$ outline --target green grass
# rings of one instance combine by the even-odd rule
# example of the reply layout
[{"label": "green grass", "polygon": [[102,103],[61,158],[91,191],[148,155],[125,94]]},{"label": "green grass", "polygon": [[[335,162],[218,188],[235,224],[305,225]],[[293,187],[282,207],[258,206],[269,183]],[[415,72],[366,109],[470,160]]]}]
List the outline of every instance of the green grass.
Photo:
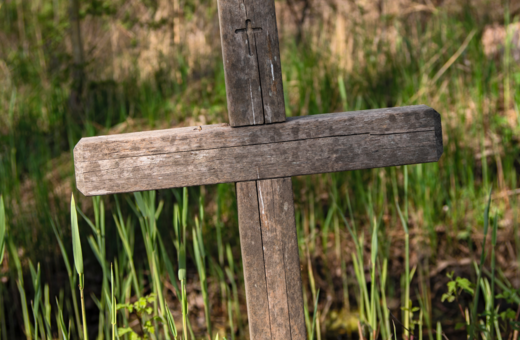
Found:
[{"label": "green grass", "polygon": [[[285,34],[281,44],[287,116],[425,103],[442,113],[445,152],[438,163],[293,178],[297,227],[304,284],[305,315],[309,338],[360,336],[368,339],[423,338],[469,335],[475,338],[507,338],[518,325],[509,311],[516,311],[520,300],[508,278],[519,274],[514,264],[520,259],[517,198],[506,193],[518,187],[520,70],[510,58],[510,40],[504,55],[494,59],[485,57],[480,39],[488,19],[471,7],[455,13],[439,8],[438,13],[383,18],[379,27],[397,30],[393,39],[376,37],[370,22],[360,19],[351,31],[357,53],[348,56],[355,66],[349,69],[341,65],[329,46],[334,37],[316,38],[311,26],[299,46]],[[107,133],[111,129],[155,129],[197,121],[202,114],[208,123],[226,122],[225,89],[220,49],[208,59],[194,64],[185,45],[155,75],[144,79],[131,76],[119,81],[91,81],[84,119],[78,123],[69,118],[67,104],[69,89],[66,51],[62,47],[67,37],[67,2],[58,0],[44,6],[40,14],[26,2],[4,2],[0,8],[0,25],[12,44],[0,47],[0,68],[4,62],[10,72],[9,82],[0,80],[0,338],[87,339],[128,338],[132,335],[157,339],[248,338],[244,286],[233,184],[157,191],[86,199],[74,189],[71,153],[80,137]],[[429,277],[444,260],[480,259],[478,265],[452,265]],[[214,3],[188,1],[185,8],[206,8],[209,22],[216,8]],[[452,281],[456,287],[452,301],[439,302]],[[25,34],[19,31],[19,13],[25,14]],[[473,293],[456,285],[468,278]],[[505,10],[503,22],[519,21]],[[47,44],[37,43],[38,30],[42,32]],[[482,241],[491,226],[491,242]],[[78,202],[68,203],[72,190]],[[94,10],[85,4],[86,18]],[[452,280],[444,274],[457,270]],[[186,15],[186,26],[194,18]],[[488,195],[493,186],[496,198]],[[452,321],[462,325],[458,331]],[[105,21],[114,17],[105,13]]]}]

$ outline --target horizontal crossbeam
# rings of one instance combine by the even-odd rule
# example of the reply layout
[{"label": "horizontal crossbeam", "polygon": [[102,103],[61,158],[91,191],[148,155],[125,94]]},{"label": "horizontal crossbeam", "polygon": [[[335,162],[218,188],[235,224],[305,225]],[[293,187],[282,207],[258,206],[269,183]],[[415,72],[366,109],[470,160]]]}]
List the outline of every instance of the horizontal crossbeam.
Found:
[{"label": "horizontal crossbeam", "polygon": [[226,124],[181,128],[86,138],[81,139],[74,149],[74,158],[77,187],[83,194],[88,196],[179,187],[275,178],[438,161],[443,151],[440,115],[429,106],[419,105],[406,107],[348,112],[289,118],[283,123],[235,128],[230,127]]}]

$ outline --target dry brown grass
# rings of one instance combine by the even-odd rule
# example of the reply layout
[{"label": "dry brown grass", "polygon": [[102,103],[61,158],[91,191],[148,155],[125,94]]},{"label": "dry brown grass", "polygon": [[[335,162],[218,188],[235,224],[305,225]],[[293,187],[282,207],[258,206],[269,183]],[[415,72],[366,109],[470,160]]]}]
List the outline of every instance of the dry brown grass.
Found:
[{"label": "dry brown grass", "polygon": [[[89,63],[89,78],[93,80],[114,80],[118,82],[137,73],[141,79],[147,79],[166,64],[173,67],[176,55],[183,54],[191,67],[199,65],[221,53],[216,2],[204,3],[194,2],[195,11],[188,14],[186,8],[180,8],[178,0],[171,1],[161,0],[157,2],[157,9],[153,11],[137,0],[129,0],[119,7],[113,16],[103,17],[86,16],[81,26],[87,59]],[[329,51],[337,61],[339,66],[348,71],[363,64],[365,49],[359,48],[368,41],[372,42],[373,49],[377,49],[381,42],[388,45],[389,50],[394,53],[402,38],[398,21],[411,20],[427,20],[429,16],[442,11],[449,14],[461,13],[465,8],[462,1],[427,1],[420,3],[409,0],[382,0],[378,1],[360,0],[345,1],[339,0],[319,1],[315,0],[277,1],[277,17],[282,43],[292,41],[300,29],[304,38],[324,51]],[[498,23],[504,19],[502,1],[475,0],[469,2],[478,16],[488,16]],[[503,29],[498,24],[487,30],[483,42],[491,55],[503,39]],[[302,24],[303,10],[307,1],[309,6]],[[513,4],[513,13],[520,5]],[[71,50],[69,42],[66,49]]]}]

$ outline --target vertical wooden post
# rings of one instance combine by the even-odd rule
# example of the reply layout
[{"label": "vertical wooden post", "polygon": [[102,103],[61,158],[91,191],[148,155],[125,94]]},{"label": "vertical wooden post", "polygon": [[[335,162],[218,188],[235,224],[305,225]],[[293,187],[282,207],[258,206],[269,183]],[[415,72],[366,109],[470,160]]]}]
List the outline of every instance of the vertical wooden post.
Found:
[{"label": "vertical wooden post", "polygon": [[227,95],[228,112],[231,127],[281,122],[285,121],[285,111],[279,45],[274,0],[218,0],[218,7]]},{"label": "vertical wooden post", "polygon": [[302,339],[306,339],[306,330],[304,320],[303,301],[297,238],[294,214],[294,207],[291,178],[243,182],[236,183],[240,236],[244,269],[250,332],[251,339]]},{"label": "vertical wooden post", "polygon": [[[274,339],[287,340],[291,339],[306,340],[306,335],[298,247],[294,215],[294,205],[291,178],[276,179],[236,183],[239,218],[239,225],[245,280],[250,334],[251,340],[263,340]],[[235,127],[280,122],[285,122],[285,111],[278,35],[274,0],[218,0],[220,26],[230,125]]]}]

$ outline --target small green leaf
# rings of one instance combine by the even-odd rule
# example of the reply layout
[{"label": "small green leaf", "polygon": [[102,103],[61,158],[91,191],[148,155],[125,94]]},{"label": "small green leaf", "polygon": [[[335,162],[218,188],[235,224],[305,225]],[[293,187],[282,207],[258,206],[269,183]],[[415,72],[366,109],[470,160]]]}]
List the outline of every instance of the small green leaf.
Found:
[{"label": "small green leaf", "polygon": [[451,303],[452,302],[454,301],[455,297],[450,293],[446,293],[442,295],[441,302],[444,302],[446,300]]},{"label": "small green leaf", "polygon": [[117,332],[119,336],[121,336],[131,332],[133,332],[133,331],[130,327],[126,327],[126,328],[121,327],[117,329]]},{"label": "small green leaf", "polygon": [[469,280],[465,278],[457,277],[456,281],[458,286],[462,289],[471,294],[475,293],[474,292],[473,288],[472,287],[471,288],[472,284]]},{"label": "small green leaf", "polygon": [[145,309],[145,312],[150,315],[151,313],[152,315],[153,309],[152,307],[151,307],[149,307]]},{"label": "small green leaf", "polygon": [[505,292],[496,295],[495,298],[498,299],[508,299],[510,295],[511,294],[507,291],[503,291]]},{"label": "small green leaf", "polygon": [[155,330],[153,325],[151,321],[150,320],[145,323],[144,327],[148,333],[153,334],[154,334]]},{"label": "small green leaf", "polygon": [[457,282],[455,281],[451,281],[447,283],[448,291],[451,293],[455,293],[457,289]]},{"label": "small green leaf", "polygon": [[511,309],[508,308],[507,310],[499,314],[500,318],[503,320],[512,320],[514,321],[516,317],[516,312]]},{"label": "small green leaf", "polygon": [[128,304],[117,304],[116,307],[117,310],[123,309],[128,307]]}]

